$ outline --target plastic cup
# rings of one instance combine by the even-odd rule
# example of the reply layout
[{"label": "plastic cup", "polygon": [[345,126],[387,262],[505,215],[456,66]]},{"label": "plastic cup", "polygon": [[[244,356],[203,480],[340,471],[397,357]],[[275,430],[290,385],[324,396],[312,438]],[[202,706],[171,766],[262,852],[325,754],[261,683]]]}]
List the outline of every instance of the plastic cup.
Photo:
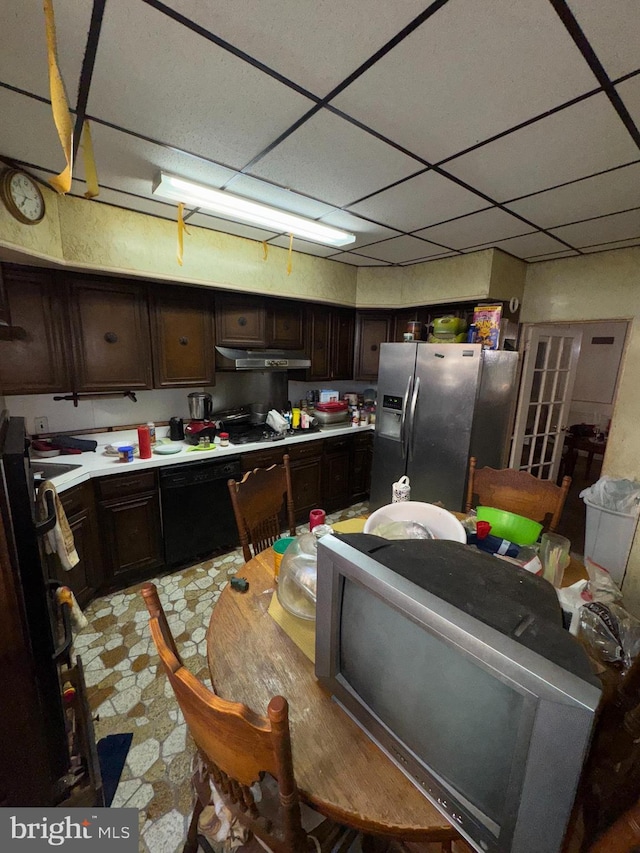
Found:
[{"label": "plastic cup", "polygon": [[322,509],[313,509],[310,511],[309,522],[309,529],[312,530],[316,526],[321,524],[325,524],[326,516],[326,512]]},{"label": "plastic cup", "polygon": [[296,537],[283,537],[275,541],[273,546],[274,556],[274,578],[277,582],[279,574],[280,565],[284,554],[289,545],[294,541]]},{"label": "plastic cup", "polygon": [[546,533],[542,535],[539,555],[543,568],[543,577],[551,583],[556,589],[561,587],[565,570],[570,562],[570,541],[565,537],[552,533]]}]

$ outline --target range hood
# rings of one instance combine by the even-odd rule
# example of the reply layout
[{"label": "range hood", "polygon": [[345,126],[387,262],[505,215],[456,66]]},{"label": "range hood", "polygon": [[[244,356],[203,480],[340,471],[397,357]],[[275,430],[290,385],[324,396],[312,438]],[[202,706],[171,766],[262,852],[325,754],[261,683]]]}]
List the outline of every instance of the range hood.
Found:
[{"label": "range hood", "polygon": [[311,363],[309,358],[305,353],[280,350],[246,350],[216,346],[216,350],[220,358],[219,360],[220,366],[237,370],[278,370],[283,371],[310,367]]}]

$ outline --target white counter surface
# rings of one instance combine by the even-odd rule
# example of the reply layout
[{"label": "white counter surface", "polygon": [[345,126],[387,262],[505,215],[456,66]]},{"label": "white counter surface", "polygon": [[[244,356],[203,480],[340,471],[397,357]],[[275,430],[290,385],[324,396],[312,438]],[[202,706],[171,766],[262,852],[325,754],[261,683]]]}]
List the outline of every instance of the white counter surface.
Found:
[{"label": "white counter surface", "polygon": [[[35,471],[39,462],[53,465],[58,464],[80,465],[81,467],[55,477],[52,481],[58,492],[63,492],[92,478],[125,473],[135,473],[145,469],[163,467],[184,463],[200,463],[239,455],[253,451],[283,448],[283,455],[289,445],[319,440],[332,436],[355,434],[359,431],[374,430],[374,425],[354,428],[347,424],[343,426],[322,428],[319,432],[302,433],[273,442],[255,442],[239,445],[219,446],[217,436],[215,442],[215,449],[204,451],[189,449],[194,447],[186,442],[175,442],[183,446],[179,452],[169,455],[152,454],[151,459],[140,459],[136,457],[130,462],[122,462],[119,457],[106,454],[105,447],[110,444],[137,443],[137,430],[110,432],[81,436],[75,436],[97,441],[98,446],[95,452],[64,455],[43,459],[34,457],[31,462]],[[159,438],[163,438],[166,428],[158,428]]]}]

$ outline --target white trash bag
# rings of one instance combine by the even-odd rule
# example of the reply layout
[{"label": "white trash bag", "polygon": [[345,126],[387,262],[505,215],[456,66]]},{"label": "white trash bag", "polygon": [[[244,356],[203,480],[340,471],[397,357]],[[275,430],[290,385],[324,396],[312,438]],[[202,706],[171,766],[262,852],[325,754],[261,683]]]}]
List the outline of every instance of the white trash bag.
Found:
[{"label": "white trash bag", "polygon": [[640,508],[640,482],[603,476],[597,482],[580,492],[580,498],[586,499],[593,505],[616,512],[628,514],[637,514]]}]

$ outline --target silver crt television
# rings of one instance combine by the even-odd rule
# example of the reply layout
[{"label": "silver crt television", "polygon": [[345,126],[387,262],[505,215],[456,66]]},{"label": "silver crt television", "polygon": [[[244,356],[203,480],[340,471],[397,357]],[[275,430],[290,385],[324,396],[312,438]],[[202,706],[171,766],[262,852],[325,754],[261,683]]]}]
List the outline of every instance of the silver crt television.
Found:
[{"label": "silver crt television", "polygon": [[581,645],[564,628],[556,592],[548,582],[512,565],[460,543],[441,540],[388,541],[365,533],[323,537],[319,542],[316,631],[316,675],[344,709],[479,853],[559,853],[589,745],[601,688]]}]

